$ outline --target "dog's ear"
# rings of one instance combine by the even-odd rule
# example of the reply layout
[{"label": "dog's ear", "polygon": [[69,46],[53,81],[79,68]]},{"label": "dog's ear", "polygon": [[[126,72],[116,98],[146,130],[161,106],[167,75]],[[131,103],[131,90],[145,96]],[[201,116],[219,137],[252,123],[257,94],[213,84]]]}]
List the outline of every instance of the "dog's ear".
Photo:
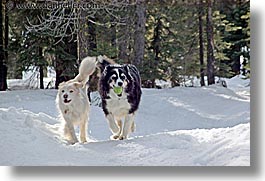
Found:
[{"label": "dog's ear", "polygon": [[113,60],[104,55],[102,56],[103,55],[99,55],[97,58],[97,66],[99,69],[101,74],[102,73],[103,73],[105,68],[109,65],[112,65],[117,63]]},{"label": "dog's ear", "polygon": [[80,82],[75,82],[73,85],[77,88],[82,88],[83,86],[84,85]]},{"label": "dog's ear", "polygon": [[103,56],[98,56],[98,59],[97,66],[100,70],[101,73],[103,73],[105,69],[105,68],[109,65],[111,64],[106,60],[105,60]]},{"label": "dog's ear", "polygon": [[59,89],[67,83],[64,81],[60,83],[58,87]]},{"label": "dog's ear", "polygon": [[126,64],[125,66],[124,64],[124,69],[126,73],[127,78],[130,82],[131,80],[132,82],[133,78],[130,72],[131,72],[130,67],[130,65]]},{"label": "dog's ear", "polygon": [[108,66],[105,67],[103,72],[102,73],[103,77],[106,77],[107,75],[107,74],[111,68],[112,67],[108,65]]}]

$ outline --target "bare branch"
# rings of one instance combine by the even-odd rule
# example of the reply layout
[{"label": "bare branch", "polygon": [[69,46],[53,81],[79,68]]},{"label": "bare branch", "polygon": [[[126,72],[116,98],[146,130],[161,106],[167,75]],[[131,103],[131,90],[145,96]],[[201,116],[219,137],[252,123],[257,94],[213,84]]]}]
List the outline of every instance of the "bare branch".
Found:
[{"label": "bare branch", "polygon": [[[114,0],[110,1],[90,0],[78,2],[79,4],[90,3],[91,7],[89,9],[83,8],[69,8],[60,7],[55,9],[49,10],[46,14],[44,13],[40,14],[37,18],[38,18],[38,23],[33,23],[27,18],[28,25],[24,25],[29,32],[33,32],[47,35],[52,36],[56,38],[60,38],[59,42],[65,37],[71,37],[71,41],[75,35],[77,35],[80,29],[80,25],[79,25],[82,20],[85,20],[100,26],[106,26],[111,23],[117,25],[125,25],[124,20],[128,17],[122,17],[120,12],[126,10],[124,9],[134,5],[135,3],[134,1],[130,2],[129,0]],[[104,13],[110,17],[111,17],[112,22],[97,22],[93,20],[96,16],[98,12],[98,14]],[[46,2],[53,3],[58,3],[58,1],[50,0]],[[81,16],[81,11],[86,11],[85,16]],[[91,6],[95,4],[95,7]]]}]

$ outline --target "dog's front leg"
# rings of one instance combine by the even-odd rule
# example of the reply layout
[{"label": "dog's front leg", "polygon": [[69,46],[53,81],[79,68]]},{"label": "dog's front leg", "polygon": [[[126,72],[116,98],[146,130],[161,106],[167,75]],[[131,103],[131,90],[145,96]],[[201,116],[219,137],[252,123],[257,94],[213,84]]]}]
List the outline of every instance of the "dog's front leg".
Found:
[{"label": "dog's front leg", "polygon": [[80,126],[80,139],[82,143],[83,143],[87,142],[86,137],[87,127],[87,123],[85,122],[86,123],[82,123]]},{"label": "dog's front leg", "polygon": [[73,124],[69,122],[66,122],[65,126],[64,127],[64,132],[65,136],[69,138],[69,140],[70,144],[74,144],[74,143],[78,142],[78,140],[75,134],[75,132]]},{"label": "dog's front leg", "polygon": [[119,139],[122,140],[127,138],[129,133],[130,133],[132,129],[132,125],[134,122],[134,114],[129,114],[127,115],[126,115],[125,119],[124,124],[121,135],[120,135]]},{"label": "dog's front leg", "polygon": [[119,129],[118,133],[117,133],[113,135],[112,136],[111,138],[116,140],[117,139],[120,137],[122,129],[122,122],[119,118],[116,122],[117,126],[118,124]]},{"label": "dog's front leg", "polygon": [[119,128],[115,121],[114,117],[111,113],[106,116],[106,117],[111,131],[113,135],[117,135],[119,132]]}]

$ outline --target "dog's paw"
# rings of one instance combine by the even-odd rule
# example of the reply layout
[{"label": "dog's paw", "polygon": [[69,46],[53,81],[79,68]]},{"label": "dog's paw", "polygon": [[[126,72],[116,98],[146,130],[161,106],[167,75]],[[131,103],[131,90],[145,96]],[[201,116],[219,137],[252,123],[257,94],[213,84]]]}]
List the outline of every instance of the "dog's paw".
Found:
[{"label": "dog's paw", "polygon": [[78,142],[68,142],[69,145],[74,145]]},{"label": "dog's paw", "polygon": [[87,142],[86,138],[80,138],[81,142],[82,143],[86,143]]},{"label": "dog's paw", "polygon": [[87,140],[82,140],[81,143],[87,143]]},{"label": "dog's paw", "polygon": [[115,140],[119,139],[120,135],[113,135],[109,138],[112,140]]},{"label": "dog's paw", "polygon": [[72,145],[73,145],[79,141],[77,140],[69,140],[68,143]]},{"label": "dog's paw", "polygon": [[123,140],[127,139],[127,136],[121,136],[123,135],[119,136],[119,140]]}]

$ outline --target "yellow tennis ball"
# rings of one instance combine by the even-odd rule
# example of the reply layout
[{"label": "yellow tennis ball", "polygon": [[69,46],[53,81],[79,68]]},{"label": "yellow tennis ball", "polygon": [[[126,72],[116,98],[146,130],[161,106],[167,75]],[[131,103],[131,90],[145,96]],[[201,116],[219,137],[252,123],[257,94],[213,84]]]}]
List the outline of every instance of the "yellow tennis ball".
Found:
[{"label": "yellow tennis ball", "polygon": [[113,89],[115,93],[119,95],[120,94],[122,93],[123,89],[122,87],[114,87]]}]

